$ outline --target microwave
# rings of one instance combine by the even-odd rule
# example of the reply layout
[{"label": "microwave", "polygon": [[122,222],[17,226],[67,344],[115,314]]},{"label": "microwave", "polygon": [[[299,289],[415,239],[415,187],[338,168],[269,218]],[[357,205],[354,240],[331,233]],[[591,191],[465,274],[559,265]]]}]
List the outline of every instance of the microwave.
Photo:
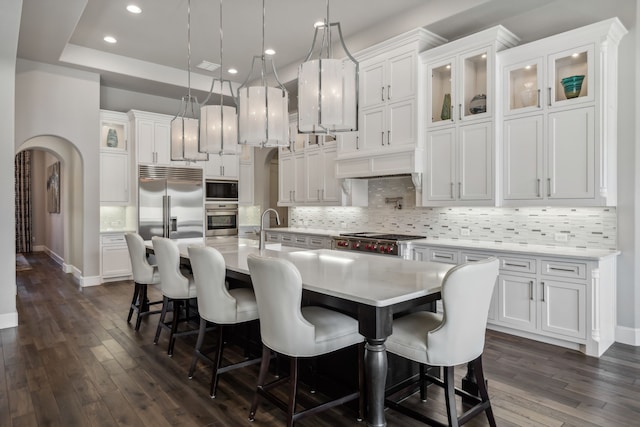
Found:
[{"label": "microwave", "polygon": [[238,180],[211,180],[207,179],[205,182],[205,197],[207,202],[218,202],[222,201],[227,202],[238,202]]}]

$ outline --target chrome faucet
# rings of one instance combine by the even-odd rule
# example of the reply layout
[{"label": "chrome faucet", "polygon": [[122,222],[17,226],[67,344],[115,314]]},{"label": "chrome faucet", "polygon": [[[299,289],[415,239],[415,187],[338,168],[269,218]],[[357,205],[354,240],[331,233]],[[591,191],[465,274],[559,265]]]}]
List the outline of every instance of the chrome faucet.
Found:
[{"label": "chrome faucet", "polygon": [[276,220],[277,226],[281,224],[278,212],[274,209],[273,208],[269,208],[265,210],[264,211],[261,216],[260,226],[259,245],[259,250],[261,251],[265,248],[265,243],[264,220],[265,217],[270,211],[276,214]]}]

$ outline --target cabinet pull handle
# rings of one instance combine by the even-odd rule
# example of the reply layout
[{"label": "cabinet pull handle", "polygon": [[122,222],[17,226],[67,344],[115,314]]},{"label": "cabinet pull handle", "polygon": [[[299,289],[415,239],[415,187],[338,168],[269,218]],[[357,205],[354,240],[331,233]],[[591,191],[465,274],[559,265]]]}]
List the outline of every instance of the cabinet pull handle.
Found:
[{"label": "cabinet pull handle", "polygon": [[359,150],[359,136],[356,136],[356,150]]},{"label": "cabinet pull handle", "polygon": [[549,267],[549,270],[567,272],[575,272],[578,270],[575,268],[567,268],[553,267]]},{"label": "cabinet pull handle", "polygon": [[387,100],[390,100],[391,98],[391,86],[389,85],[386,87],[388,88],[387,91]]},{"label": "cabinet pull handle", "polygon": [[381,145],[384,146],[384,131],[382,131],[381,134]]},{"label": "cabinet pull handle", "polygon": [[533,281],[531,281],[529,282],[530,300],[533,300]]},{"label": "cabinet pull handle", "polygon": [[551,92],[551,87],[548,87],[548,106],[550,107],[552,105]]},{"label": "cabinet pull handle", "polygon": [[452,200],[454,197],[454,184],[452,181],[450,184],[450,196]]},{"label": "cabinet pull handle", "polygon": [[543,282],[541,282],[542,288],[542,296],[541,300],[542,302],[546,302],[545,299],[545,283]]},{"label": "cabinet pull handle", "polygon": [[447,255],[435,254],[433,256],[434,258],[445,259],[452,260],[452,256],[451,255]]},{"label": "cabinet pull handle", "polygon": [[540,108],[541,106],[541,89],[538,89],[537,92],[537,107]]},{"label": "cabinet pull handle", "polygon": [[458,198],[461,199],[461,183],[459,180],[458,185]]},{"label": "cabinet pull handle", "polygon": [[514,263],[510,262],[506,262],[505,261],[504,266],[515,267],[526,268],[529,266],[526,264]]},{"label": "cabinet pull handle", "polygon": [[537,197],[541,197],[540,187],[541,183],[541,179],[539,177],[537,180]]},{"label": "cabinet pull handle", "polygon": [[391,137],[391,132],[389,129],[387,132],[387,145],[390,145]]},{"label": "cabinet pull handle", "polygon": [[453,123],[455,121],[454,112],[454,106],[452,103],[451,108],[450,116],[452,118],[450,119]]},{"label": "cabinet pull handle", "polygon": [[385,90],[384,85],[381,89],[381,101],[384,101],[385,99],[384,92],[384,88]]},{"label": "cabinet pull handle", "polygon": [[462,120],[462,105],[460,102],[459,107],[459,120]]},{"label": "cabinet pull handle", "polygon": [[548,192],[547,196],[550,197],[551,197],[551,178],[547,178],[548,184]]}]

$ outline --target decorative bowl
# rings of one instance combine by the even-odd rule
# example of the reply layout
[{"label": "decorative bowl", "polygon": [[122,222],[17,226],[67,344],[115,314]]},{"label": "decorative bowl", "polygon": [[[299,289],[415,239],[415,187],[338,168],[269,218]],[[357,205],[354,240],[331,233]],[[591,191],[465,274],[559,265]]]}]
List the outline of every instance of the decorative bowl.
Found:
[{"label": "decorative bowl", "polygon": [[473,97],[469,104],[469,111],[471,114],[486,113],[486,94],[480,94]]},{"label": "decorative bowl", "polygon": [[567,77],[561,80],[561,84],[563,85],[565,95],[567,99],[578,97],[581,91],[581,87],[585,76],[583,75],[577,75],[573,76]]}]

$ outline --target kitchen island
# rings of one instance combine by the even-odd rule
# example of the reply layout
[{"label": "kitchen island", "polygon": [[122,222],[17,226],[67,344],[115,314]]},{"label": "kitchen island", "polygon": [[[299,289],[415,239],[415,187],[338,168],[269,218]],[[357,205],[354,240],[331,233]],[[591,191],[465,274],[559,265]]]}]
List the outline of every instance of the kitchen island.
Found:
[{"label": "kitchen island", "polygon": [[[440,286],[445,275],[454,266],[440,263],[420,263],[396,257],[385,257],[363,253],[341,252],[327,249],[307,250],[268,243],[263,251],[259,250],[255,241],[246,239],[238,239],[235,248],[230,242],[213,246],[219,248],[225,260],[228,275],[235,278],[242,277],[250,281],[247,260],[248,254],[258,254],[290,260],[301,273],[304,293],[311,299],[347,312],[359,321],[359,332],[366,338],[365,370],[367,382],[367,424],[371,426],[386,426],[384,412],[384,395],[388,364],[385,343],[386,339],[391,333],[394,314],[440,299]],[[186,239],[179,242],[180,254],[188,262],[188,245],[205,245],[204,239]],[[149,252],[153,250],[151,242],[146,242]]]}]

